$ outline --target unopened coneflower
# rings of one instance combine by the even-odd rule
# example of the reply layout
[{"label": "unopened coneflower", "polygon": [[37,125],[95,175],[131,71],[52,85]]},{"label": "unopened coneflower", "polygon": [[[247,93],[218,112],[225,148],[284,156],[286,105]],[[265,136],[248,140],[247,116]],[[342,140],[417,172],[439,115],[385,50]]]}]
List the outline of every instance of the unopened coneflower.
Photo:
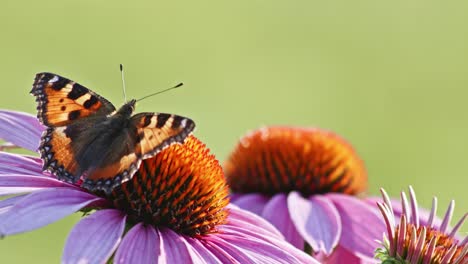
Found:
[{"label": "unopened coneflower", "polygon": [[[0,198],[10,197],[0,201],[0,236],[7,236],[29,231],[45,226],[77,211],[85,212],[84,216],[72,230],[65,245],[62,259],[63,263],[239,263],[318,263],[311,257],[291,246],[273,226],[256,215],[228,204],[228,189],[220,166],[215,158],[197,138],[190,135],[183,144],[174,144],[151,158],[143,161],[140,167],[131,180],[114,189],[110,195],[98,192],[92,193],[76,185],[60,181],[53,175],[42,171],[42,161],[36,157],[0,152]],[[0,138],[35,152],[39,143],[42,128],[34,117],[23,113],[0,111]]]},{"label": "unopened coneflower", "polygon": [[367,192],[367,174],[363,163],[350,144],[332,132],[316,128],[278,127],[267,127],[251,132],[242,138],[224,164],[225,174],[233,193],[231,201],[242,208],[249,210],[267,219],[283,233],[287,240],[298,248],[316,256],[326,263],[342,263],[345,258],[349,264],[372,260],[374,254],[373,250],[378,245],[374,240],[378,239],[384,230],[384,225],[378,214],[378,210],[358,198]]},{"label": "unopened coneflower", "polygon": [[468,237],[463,238],[457,237],[457,232],[462,226],[468,215],[467,212],[451,230],[449,227],[456,202],[452,200],[440,225],[436,225],[437,197],[433,198],[431,210],[427,219],[421,220],[415,193],[411,186],[409,188],[409,204],[405,193],[401,192],[401,206],[403,209],[402,213],[399,217],[395,217],[395,213],[390,199],[384,189],[381,189],[383,198],[383,202],[378,202],[377,204],[385,220],[387,231],[382,242],[383,248],[377,249],[377,257],[384,263],[393,263],[397,264],[401,263],[422,264],[464,264],[468,263]]}]

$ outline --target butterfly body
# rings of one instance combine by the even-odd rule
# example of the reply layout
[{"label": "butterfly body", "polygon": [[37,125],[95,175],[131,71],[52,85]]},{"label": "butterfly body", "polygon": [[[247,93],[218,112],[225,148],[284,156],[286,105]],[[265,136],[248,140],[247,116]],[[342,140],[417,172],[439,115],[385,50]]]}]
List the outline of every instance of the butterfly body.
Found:
[{"label": "butterfly body", "polygon": [[183,143],[186,137],[193,131],[195,124],[191,119],[171,114],[157,113],[140,113],[133,115],[135,108],[136,101],[132,100],[125,104],[117,110],[110,102],[88,89],[70,80],[51,73],[41,73],[36,76],[31,93],[36,96],[38,104],[38,118],[48,128],[44,131],[39,149],[44,163],[44,169],[53,172],[59,179],[76,184],[82,178],[82,186],[92,191],[101,190],[108,192],[123,182],[129,180],[137,169],[142,160],[153,156],[168,146],[175,143]]}]

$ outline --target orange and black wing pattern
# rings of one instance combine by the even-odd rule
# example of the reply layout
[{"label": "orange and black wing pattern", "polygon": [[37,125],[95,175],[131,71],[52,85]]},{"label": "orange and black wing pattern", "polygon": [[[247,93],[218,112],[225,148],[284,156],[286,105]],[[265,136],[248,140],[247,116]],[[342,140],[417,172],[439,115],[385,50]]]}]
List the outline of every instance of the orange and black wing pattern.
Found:
[{"label": "orange and black wing pattern", "polygon": [[37,112],[38,120],[48,128],[42,134],[41,143],[38,150],[44,163],[42,168],[53,173],[60,179],[69,182],[76,182],[79,178],[75,173],[79,171],[79,166],[75,158],[75,153],[72,147],[72,138],[66,135],[65,131],[68,126],[78,121],[92,117],[101,117],[102,120],[109,114],[115,111],[115,108],[109,101],[83,86],[73,81],[55,74],[49,73],[38,73],[35,78],[31,92],[36,97],[38,114]]},{"label": "orange and black wing pattern", "polygon": [[140,164],[143,159],[151,158],[164,149],[174,143],[183,143],[187,137],[191,134],[195,127],[195,123],[191,119],[171,114],[159,113],[140,113],[131,117],[130,122],[130,126],[123,136],[119,146],[110,145],[113,152],[105,157],[101,165],[93,169],[85,174],[85,179],[82,186],[90,190],[102,190],[109,193],[113,188],[130,179],[135,172],[139,168]]},{"label": "orange and black wing pattern", "polygon": [[72,148],[71,139],[65,135],[65,127],[52,128],[50,127],[43,132],[41,143],[39,149],[43,163],[43,170],[47,170],[56,175],[58,179],[71,183],[74,183],[80,178],[76,176],[79,169],[79,166],[75,158],[74,152]]},{"label": "orange and black wing pattern", "polygon": [[73,81],[55,74],[49,73],[37,73],[31,92],[36,98],[38,114],[37,115],[42,124],[49,127],[65,126],[78,119],[85,118],[94,115],[107,115],[115,111],[115,107],[109,101],[83,86]]}]

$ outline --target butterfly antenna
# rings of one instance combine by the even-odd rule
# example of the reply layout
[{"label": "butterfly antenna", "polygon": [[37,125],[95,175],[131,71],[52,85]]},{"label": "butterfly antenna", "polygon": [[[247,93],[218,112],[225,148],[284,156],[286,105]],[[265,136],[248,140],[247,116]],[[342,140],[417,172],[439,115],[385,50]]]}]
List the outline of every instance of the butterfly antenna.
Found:
[{"label": "butterfly antenna", "polygon": [[180,83],[170,88],[160,91],[157,92],[143,97],[135,101],[137,101],[137,102],[149,97],[159,94],[166,92],[170,90],[178,88],[184,85],[182,84],[184,83]]},{"label": "butterfly antenna", "polygon": [[122,83],[124,98],[125,103],[127,103],[126,89],[124,75],[123,66],[124,65],[120,64],[120,68],[121,74]]}]

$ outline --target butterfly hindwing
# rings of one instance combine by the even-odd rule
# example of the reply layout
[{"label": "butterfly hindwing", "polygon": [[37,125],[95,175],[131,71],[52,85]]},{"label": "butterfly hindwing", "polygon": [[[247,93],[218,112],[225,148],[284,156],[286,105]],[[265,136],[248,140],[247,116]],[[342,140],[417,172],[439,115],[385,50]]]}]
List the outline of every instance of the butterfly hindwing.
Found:
[{"label": "butterfly hindwing", "polygon": [[66,136],[64,132],[65,127],[54,128],[50,127],[43,132],[41,143],[39,149],[43,163],[43,169],[52,172],[59,179],[67,182],[74,183],[80,178],[75,176],[79,166],[74,158],[74,153],[71,144],[71,139]]},{"label": "butterfly hindwing", "polygon": [[108,192],[116,186],[129,179],[139,167],[142,160],[152,157],[172,144],[177,143],[183,143],[186,137],[193,131],[195,124],[191,119],[175,115],[162,113],[140,113],[131,117],[130,122],[130,126],[121,136],[122,140],[116,140],[121,145],[112,147],[113,153],[107,155],[100,165],[87,172],[82,186],[91,190],[102,190]]},{"label": "butterfly hindwing", "polygon": [[85,118],[92,115],[106,115],[115,111],[115,108],[109,101],[83,86],[66,78],[50,73],[39,73],[36,76],[31,93],[36,96],[38,115],[39,120],[46,126],[63,126],[69,124],[74,121],[81,118]]}]

